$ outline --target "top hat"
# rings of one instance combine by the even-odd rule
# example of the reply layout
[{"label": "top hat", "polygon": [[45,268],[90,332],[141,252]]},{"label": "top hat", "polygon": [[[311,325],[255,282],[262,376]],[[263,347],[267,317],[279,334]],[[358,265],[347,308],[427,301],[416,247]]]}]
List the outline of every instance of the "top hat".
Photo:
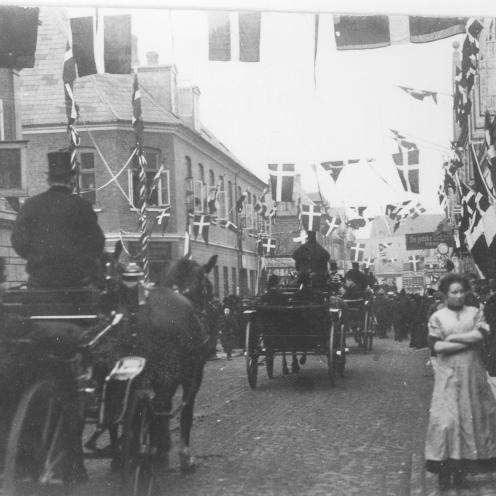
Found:
[{"label": "top hat", "polygon": [[48,177],[58,178],[67,177],[72,175],[77,172],[72,168],[71,164],[70,153],[67,151],[58,151],[56,152],[52,152],[47,154],[48,160]]}]

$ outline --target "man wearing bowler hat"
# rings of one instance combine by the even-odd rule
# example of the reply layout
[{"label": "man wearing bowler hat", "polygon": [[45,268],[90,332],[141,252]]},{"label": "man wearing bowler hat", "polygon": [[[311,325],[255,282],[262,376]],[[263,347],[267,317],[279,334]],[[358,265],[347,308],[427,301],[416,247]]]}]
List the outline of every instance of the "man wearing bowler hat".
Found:
[{"label": "man wearing bowler hat", "polygon": [[65,287],[83,287],[92,283],[95,277],[99,261],[102,257],[104,246],[104,236],[98,224],[97,217],[90,203],[76,195],[72,194],[77,180],[76,171],[71,168],[70,154],[64,151],[48,153],[48,190],[27,200],[18,215],[12,235],[12,244],[16,252],[27,261],[26,270],[29,275],[28,285],[32,287],[60,288]]}]

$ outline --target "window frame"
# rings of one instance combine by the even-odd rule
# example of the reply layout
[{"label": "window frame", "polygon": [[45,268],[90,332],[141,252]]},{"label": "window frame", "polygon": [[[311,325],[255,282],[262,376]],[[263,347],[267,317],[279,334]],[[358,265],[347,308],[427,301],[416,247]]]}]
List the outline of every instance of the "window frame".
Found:
[{"label": "window frame", "polygon": [[20,151],[20,170],[21,188],[5,188],[0,190],[1,196],[4,197],[24,197],[28,196],[27,171],[27,140],[18,140],[14,141],[0,141],[0,149],[16,149]]},{"label": "window frame", "polygon": [[[157,204],[147,204],[147,210],[152,211],[157,210],[161,210],[165,207],[171,205],[170,173],[170,170],[164,167],[157,188],[155,189],[157,196]],[[145,154],[153,153],[156,154],[156,168],[147,167],[145,171],[147,175],[153,173],[153,177],[163,164],[163,153],[161,149],[152,147],[144,147],[143,150]],[[134,202],[134,194],[133,175],[136,171],[139,175],[139,171],[135,167],[135,161],[133,158],[132,165],[128,170],[128,193],[130,198],[134,205],[134,209],[137,210],[137,206]],[[167,193],[167,198],[163,199],[164,193],[164,189]],[[147,165],[149,163],[147,159]]]},{"label": "window frame", "polygon": [[[81,196],[88,201],[94,206],[98,206],[97,195],[97,177],[96,173],[97,169],[96,164],[96,149],[89,147],[81,147],[77,149],[78,176],[78,183],[81,190]],[[94,179],[94,188],[86,190],[82,188],[82,176],[92,174]],[[93,159],[93,169],[82,169],[82,155],[92,155]]]}]

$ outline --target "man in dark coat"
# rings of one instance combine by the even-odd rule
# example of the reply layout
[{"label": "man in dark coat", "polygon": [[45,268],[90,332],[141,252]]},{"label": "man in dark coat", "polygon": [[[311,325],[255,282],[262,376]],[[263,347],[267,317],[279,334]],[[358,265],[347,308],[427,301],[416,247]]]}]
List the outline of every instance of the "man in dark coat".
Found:
[{"label": "man in dark coat", "polygon": [[346,288],[345,299],[355,299],[364,297],[365,291],[368,285],[368,281],[366,275],[359,270],[359,264],[353,261],[351,270],[346,272],[345,277],[345,284]]},{"label": "man in dark coat", "polygon": [[58,288],[65,287],[81,287],[90,284],[96,275],[99,261],[103,255],[104,245],[104,236],[98,224],[97,217],[90,203],[78,196],[72,194],[76,180],[76,173],[71,168],[69,153],[65,152],[48,153],[49,168],[48,181],[50,187],[47,191],[28,199],[20,211],[12,233],[12,244],[16,252],[27,261],[26,271],[30,274],[28,284],[32,287]]},{"label": "man in dark coat", "polygon": [[327,278],[327,271],[330,254],[316,241],[316,233],[313,231],[307,231],[307,241],[301,246],[295,250],[292,257],[295,261],[295,267],[300,277],[304,274],[310,274],[313,285],[318,287],[320,286],[325,287]]}]

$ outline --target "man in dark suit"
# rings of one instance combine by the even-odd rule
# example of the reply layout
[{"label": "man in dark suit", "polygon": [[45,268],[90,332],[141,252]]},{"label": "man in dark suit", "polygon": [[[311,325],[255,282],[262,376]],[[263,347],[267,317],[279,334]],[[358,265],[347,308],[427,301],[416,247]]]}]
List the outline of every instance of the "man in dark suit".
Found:
[{"label": "man in dark suit", "polygon": [[14,249],[21,257],[27,260],[26,270],[29,275],[28,284],[32,287],[58,288],[65,287],[82,287],[91,283],[96,276],[98,264],[102,256],[104,247],[104,236],[98,224],[97,217],[90,203],[78,196],[72,194],[76,183],[76,172],[71,169],[69,152],[55,152],[48,154],[49,169],[48,178],[49,189],[45,192],[28,199],[18,215],[11,238]]},{"label": "man in dark suit", "polygon": [[329,252],[322,247],[316,240],[316,233],[313,231],[307,231],[307,241],[301,246],[295,250],[292,257],[295,261],[295,267],[298,272],[300,280],[306,274],[310,275],[311,280],[314,287],[325,287],[327,282],[328,264],[330,257]]}]

